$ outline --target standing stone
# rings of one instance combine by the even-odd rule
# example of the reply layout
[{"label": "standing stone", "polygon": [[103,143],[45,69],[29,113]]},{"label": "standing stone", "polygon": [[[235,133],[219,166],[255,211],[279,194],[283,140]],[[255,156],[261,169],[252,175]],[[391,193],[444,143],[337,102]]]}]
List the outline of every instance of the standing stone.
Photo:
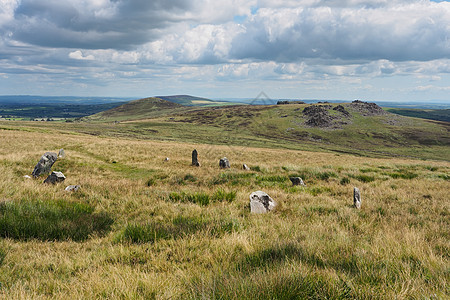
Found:
[{"label": "standing stone", "polygon": [[62,172],[57,172],[53,171],[45,180],[44,183],[49,183],[53,184],[61,182],[63,182],[66,178]]},{"label": "standing stone", "polygon": [[251,169],[245,164],[243,164],[243,170],[247,170],[246,171]]},{"label": "standing stone", "polygon": [[192,153],[192,165],[195,166],[199,167],[200,165],[199,161],[198,160],[198,153],[196,149],[194,149]]},{"label": "standing stone", "polygon": [[60,149],[58,154],[58,158],[65,158],[65,153],[64,149]]},{"label": "standing stone", "polygon": [[354,191],[353,198],[354,208],[355,206],[358,210],[359,209],[361,208],[361,197],[360,190],[356,187],[354,187]]},{"label": "standing stone", "polygon": [[224,157],[220,159],[219,163],[219,167],[222,168],[230,168],[230,164],[228,159],[225,157]]},{"label": "standing stone", "polygon": [[66,187],[65,190],[66,191],[71,192],[75,192],[79,190],[80,188],[80,186],[78,185],[70,185]]},{"label": "standing stone", "polygon": [[300,185],[301,186],[305,186],[307,185],[303,182],[302,178],[298,177],[291,177],[289,178],[293,185],[296,186]]},{"label": "standing stone", "polygon": [[277,203],[266,193],[262,191],[255,191],[257,192],[253,192],[250,196],[250,203],[251,213],[265,213],[269,211],[271,211],[276,207]]},{"label": "standing stone", "polygon": [[168,158],[167,156],[164,161],[166,162],[170,160],[169,156]]},{"label": "standing stone", "polygon": [[46,152],[40,159],[36,166],[35,167],[32,173],[32,176],[37,177],[42,174],[50,172],[51,168],[56,161],[58,156],[56,153],[52,152]]}]

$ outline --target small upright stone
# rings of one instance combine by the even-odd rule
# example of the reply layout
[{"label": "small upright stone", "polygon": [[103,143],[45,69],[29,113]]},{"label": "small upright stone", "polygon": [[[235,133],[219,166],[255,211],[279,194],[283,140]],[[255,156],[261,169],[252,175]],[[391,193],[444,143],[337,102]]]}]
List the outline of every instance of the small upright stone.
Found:
[{"label": "small upright stone", "polygon": [[199,167],[200,165],[199,161],[198,160],[198,153],[196,149],[194,149],[192,153],[192,165],[195,166]]},{"label": "small upright stone", "polygon": [[57,184],[55,183],[63,182],[66,178],[62,172],[57,172],[53,171],[45,180],[44,183]]},{"label": "small upright stone", "polygon": [[58,157],[57,153],[51,152],[47,152],[45,153],[44,153],[35,167],[31,175],[34,177],[37,177],[42,174],[50,172],[51,168],[56,161]]},{"label": "small upright stone", "polygon": [[65,190],[65,191],[72,192],[77,192],[80,188],[80,186],[78,185],[70,185],[66,187]]},{"label": "small upright stone", "polygon": [[301,186],[305,186],[307,185],[303,182],[302,178],[298,177],[291,177],[289,178],[293,185],[296,186],[300,185]]},{"label": "small upright stone", "polygon": [[219,167],[222,168],[230,168],[230,164],[228,159],[225,157],[224,157],[220,159],[219,163]]},{"label": "small upright stone", "polygon": [[170,160],[169,156],[168,158],[167,156],[164,161],[167,162]]},{"label": "small upright stone", "polygon": [[353,198],[354,208],[355,206],[358,210],[359,209],[361,208],[361,197],[360,190],[356,187],[354,187],[354,191]]},{"label": "small upright stone", "polygon": [[65,158],[65,153],[64,149],[60,149],[58,154],[58,158],[63,158],[61,159]]},{"label": "small upright stone", "polygon": [[253,192],[250,196],[250,203],[251,213],[258,213],[256,214],[265,213],[271,211],[276,207],[277,203],[266,193],[262,191],[255,191],[257,192]]},{"label": "small upright stone", "polygon": [[243,164],[243,170],[247,170],[246,171],[251,169],[245,164]]}]

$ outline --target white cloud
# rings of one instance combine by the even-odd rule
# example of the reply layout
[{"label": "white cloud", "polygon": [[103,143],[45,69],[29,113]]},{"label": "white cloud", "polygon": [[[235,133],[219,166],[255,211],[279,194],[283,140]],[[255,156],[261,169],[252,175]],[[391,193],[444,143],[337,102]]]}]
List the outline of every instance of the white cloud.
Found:
[{"label": "white cloud", "polygon": [[91,55],[83,56],[83,55],[82,51],[78,50],[69,53],[69,57],[72,59],[81,60],[93,60],[95,59],[93,55]]}]

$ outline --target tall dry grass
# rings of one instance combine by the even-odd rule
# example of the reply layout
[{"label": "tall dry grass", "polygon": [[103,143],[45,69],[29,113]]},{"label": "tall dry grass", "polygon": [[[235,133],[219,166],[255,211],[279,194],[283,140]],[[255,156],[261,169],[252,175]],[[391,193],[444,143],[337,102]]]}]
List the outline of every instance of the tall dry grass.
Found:
[{"label": "tall dry grass", "polygon": [[[277,299],[314,298],[444,299],[449,297],[449,188],[450,164],[446,162],[397,159],[374,159],[335,154],[180,143],[111,139],[54,132],[0,130],[0,200],[9,199],[20,210],[22,204],[45,203],[78,203],[91,207],[94,213],[105,213],[114,221],[106,232],[91,231],[81,242],[69,237],[55,238],[9,236],[0,239],[0,297],[7,299],[44,298],[66,299],[107,298],[140,299],[229,299],[262,298]],[[23,175],[30,174],[42,153],[65,148],[67,157],[56,162],[52,170],[64,172],[67,178],[64,184],[43,185],[44,178],[24,180]],[[275,212],[263,215],[250,215],[248,194],[256,190],[264,190],[280,204]],[[231,201],[210,201],[206,205],[170,196],[175,194],[182,195],[205,195],[212,199],[219,193],[234,194]],[[363,199],[361,211],[352,207],[353,186],[359,186]],[[301,175],[308,187],[292,187],[288,178],[292,175]],[[218,163],[222,156],[228,157],[232,165],[230,170],[219,170]],[[193,148],[199,151],[200,168],[190,166]],[[74,193],[65,192],[64,187],[70,184],[81,184],[81,191]],[[240,170],[243,162],[252,167],[252,171]],[[0,218],[6,218],[5,209],[0,208]],[[27,220],[28,214],[21,214],[22,220]]]}]

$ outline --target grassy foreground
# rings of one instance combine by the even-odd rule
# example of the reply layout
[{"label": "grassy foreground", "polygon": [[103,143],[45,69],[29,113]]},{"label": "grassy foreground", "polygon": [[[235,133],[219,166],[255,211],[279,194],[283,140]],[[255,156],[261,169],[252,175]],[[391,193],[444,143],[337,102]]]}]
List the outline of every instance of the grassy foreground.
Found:
[{"label": "grassy foreground", "polygon": [[[448,197],[450,186],[450,162],[371,158],[346,155],[277,149],[268,149],[106,138],[53,131],[24,131],[17,127],[0,131],[0,202],[0,224],[0,297],[4,299],[48,298],[65,299],[111,298],[132,299],[373,299],[447,299],[450,295],[448,284],[450,277],[449,252],[450,204]],[[67,157],[54,165],[53,170],[63,172],[67,178],[64,184],[42,185],[44,178],[24,180],[23,175],[30,174],[39,157],[46,151],[55,151],[64,147]],[[263,215],[250,215],[249,210],[249,193],[262,189],[280,204],[275,212]],[[360,187],[363,199],[361,211],[351,207],[353,186]],[[308,187],[292,187],[288,176],[301,175]],[[228,157],[233,167],[229,170],[219,170],[217,161],[224,156]],[[199,151],[200,168],[190,166],[191,151],[195,148]],[[63,190],[69,184],[81,184],[80,192],[68,193]],[[251,167],[251,171],[240,170],[243,162]]]}]

